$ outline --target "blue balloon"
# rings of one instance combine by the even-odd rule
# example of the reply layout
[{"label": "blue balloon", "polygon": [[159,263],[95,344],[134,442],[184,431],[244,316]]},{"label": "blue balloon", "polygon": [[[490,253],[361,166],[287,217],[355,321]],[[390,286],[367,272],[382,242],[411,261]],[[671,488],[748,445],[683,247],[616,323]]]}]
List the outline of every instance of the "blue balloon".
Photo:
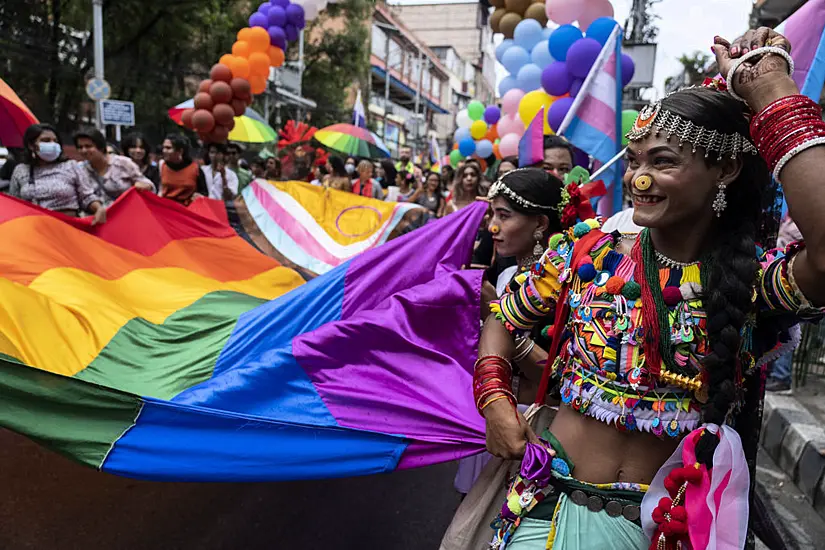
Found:
[{"label": "blue balloon", "polygon": [[460,143],[466,139],[472,139],[470,129],[468,128],[458,128],[454,135],[454,143]]},{"label": "blue balloon", "polygon": [[547,40],[543,40],[535,45],[531,53],[531,62],[543,69],[551,64],[555,61],[549,51],[549,45]]},{"label": "blue balloon", "polygon": [[531,63],[523,66],[519,71],[517,78],[519,88],[526,92],[528,92],[539,89],[541,87],[542,69],[536,65]]},{"label": "blue balloon", "polygon": [[543,40],[548,40],[554,29],[549,28],[545,27],[542,31],[542,36]]},{"label": "blue balloon", "polygon": [[476,155],[481,158],[485,159],[489,157],[493,154],[493,145],[490,141],[486,139],[482,139],[476,143]]},{"label": "blue balloon", "polygon": [[283,28],[286,23],[287,18],[285,10],[279,6],[271,6],[268,13],[268,22],[269,26],[275,26]]},{"label": "blue balloon", "polygon": [[475,141],[471,138],[467,138],[459,142],[459,151],[462,155],[466,157],[470,156],[474,153],[476,149],[476,145]]},{"label": "blue balloon", "polygon": [[501,64],[512,74],[517,74],[522,67],[530,61],[530,57],[526,50],[519,46],[515,45],[511,47],[503,54]]},{"label": "blue balloon", "polygon": [[268,0],[260,4],[257,11],[266,16],[271,5],[269,1]]},{"label": "blue balloon", "polygon": [[568,24],[569,25],[563,25],[554,30],[549,39],[549,50],[554,59],[560,61],[566,61],[567,52],[572,44],[583,37],[582,33],[578,28]]},{"label": "blue balloon", "polygon": [[495,52],[496,59],[501,63],[504,54],[508,49],[514,45],[514,41],[511,39],[505,39],[496,47]]},{"label": "blue balloon", "polygon": [[587,38],[592,38],[598,41],[601,45],[605,45],[614,28],[619,26],[618,22],[609,17],[599,17],[593,21],[587,29],[586,34]]},{"label": "blue balloon", "polygon": [[499,96],[503,96],[512,89],[516,89],[519,87],[516,78],[511,75],[506,76],[508,77],[503,78],[498,87],[499,91]]},{"label": "blue balloon", "polygon": [[542,25],[537,21],[533,19],[523,19],[516,27],[514,31],[514,39],[515,44],[520,46],[529,52],[536,44],[542,40]]}]

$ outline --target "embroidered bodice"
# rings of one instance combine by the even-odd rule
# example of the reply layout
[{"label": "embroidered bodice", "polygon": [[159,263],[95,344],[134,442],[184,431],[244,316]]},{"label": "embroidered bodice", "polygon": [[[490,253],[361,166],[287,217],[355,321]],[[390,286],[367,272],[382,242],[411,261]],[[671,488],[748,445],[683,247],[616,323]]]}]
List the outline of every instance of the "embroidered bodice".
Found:
[{"label": "embroidered bodice", "polygon": [[[583,414],[614,425],[622,431],[643,430],[664,437],[676,437],[700,425],[700,409],[708,396],[702,362],[708,351],[707,319],[701,301],[700,265],[659,269],[659,284],[667,301],[672,352],[679,374],[663,362],[655,377],[646,361],[644,347],[644,310],[641,298],[641,287],[635,279],[636,264],[630,256],[617,252],[620,235],[599,233],[586,239],[589,250],[573,252],[578,241],[600,227],[596,220],[588,220],[550,239],[550,246],[541,259],[531,270],[516,276],[505,295],[491,305],[500,320],[512,333],[525,333],[543,318],[554,315],[561,299],[569,305],[561,347],[553,366],[559,381],[562,402]],[[794,244],[786,251],[759,252],[761,268],[754,294],[754,315],[744,330],[743,347],[740,351],[744,375],[756,365],[756,359],[771,351],[778,343],[755,342],[751,335],[756,323],[764,313],[782,313],[791,318],[817,318],[823,311],[810,307],[795,285],[787,267],[799,245]],[[564,284],[567,292],[560,296]]]}]

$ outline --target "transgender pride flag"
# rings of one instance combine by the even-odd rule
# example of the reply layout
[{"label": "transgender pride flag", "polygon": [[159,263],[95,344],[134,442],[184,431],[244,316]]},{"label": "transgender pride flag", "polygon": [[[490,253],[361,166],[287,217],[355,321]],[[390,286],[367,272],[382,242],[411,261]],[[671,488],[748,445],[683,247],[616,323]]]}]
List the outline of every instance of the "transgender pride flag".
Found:
[{"label": "transgender pride flag", "polygon": [[[604,46],[558,130],[557,134],[566,137],[572,144],[581,149],[602,163],[606,163],[618,153],[621,147],[621,112],[622,92],[617,76],[621,74],[621,28],[616,26]],[[609,208],[610,214],[621,207],[621,163],[616,163],[616,177],[613,184],[613,193],[608,193],[605,199],[612,202]]]}]

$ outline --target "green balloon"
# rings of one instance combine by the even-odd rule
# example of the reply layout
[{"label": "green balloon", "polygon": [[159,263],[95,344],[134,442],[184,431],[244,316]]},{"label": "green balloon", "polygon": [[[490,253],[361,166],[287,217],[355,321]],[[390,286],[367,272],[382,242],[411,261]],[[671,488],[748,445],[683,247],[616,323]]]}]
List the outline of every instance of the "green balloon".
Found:
[{"label": "green balloon", "polygon": [[634,110],[622,110],[622,145],[626,146],[630,142],[626,136],[626,135],[632,128],[639,113],[638,111]]},{"label": "green balloon", "polygon": [[484,104],[477,100],[473,100],[468,104],[467,109],[468,114],[470,118],[474,121],[481,120],[484,114],[485,108]]},{"label": "green balloon", "polygon": [[459,162],[464,158],[459,151],[458,149],[451,151],[450,156],[449,154],[450,162],[450,163],[453,168],[457,167]]}]

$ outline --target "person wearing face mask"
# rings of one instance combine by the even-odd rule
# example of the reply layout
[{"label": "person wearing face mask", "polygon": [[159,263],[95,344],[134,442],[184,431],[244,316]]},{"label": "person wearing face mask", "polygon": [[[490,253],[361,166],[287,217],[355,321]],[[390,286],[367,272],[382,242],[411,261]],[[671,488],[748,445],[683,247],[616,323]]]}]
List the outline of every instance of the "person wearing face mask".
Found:
[{"label": "person wearing face mask", "polygon": [[98,194],[107,206],[131,187],[141,190],[155,192],[155,185],[143,175],[135,163],[127,157],[108,153],[104,136],[96,130],[85,132],[78,132],[74,137],[75,146],[86,161],[82,165],[82,174],[89,184],[97,188]]},{"label": "person wearing face mask", "polygon": [[62,154],[62,147],[56,130],[48,124],[34,124],[27,129],[23,138],[25,148],[24,163],[15,167],[10,183],[9,194],[33,203],[44,208],[75,217],[80,215],[81,210],[94,214],[93,224],[103,223],[106,219],[106,210],[95,186],[84,177],[81,168],[77,162],[65,158]]},{"label": "person wearing face mask", "polygon": [[356,168],[356,160],[352,157],[347,158],[344,168],[347,174],[351,177],[355,176]]}]

